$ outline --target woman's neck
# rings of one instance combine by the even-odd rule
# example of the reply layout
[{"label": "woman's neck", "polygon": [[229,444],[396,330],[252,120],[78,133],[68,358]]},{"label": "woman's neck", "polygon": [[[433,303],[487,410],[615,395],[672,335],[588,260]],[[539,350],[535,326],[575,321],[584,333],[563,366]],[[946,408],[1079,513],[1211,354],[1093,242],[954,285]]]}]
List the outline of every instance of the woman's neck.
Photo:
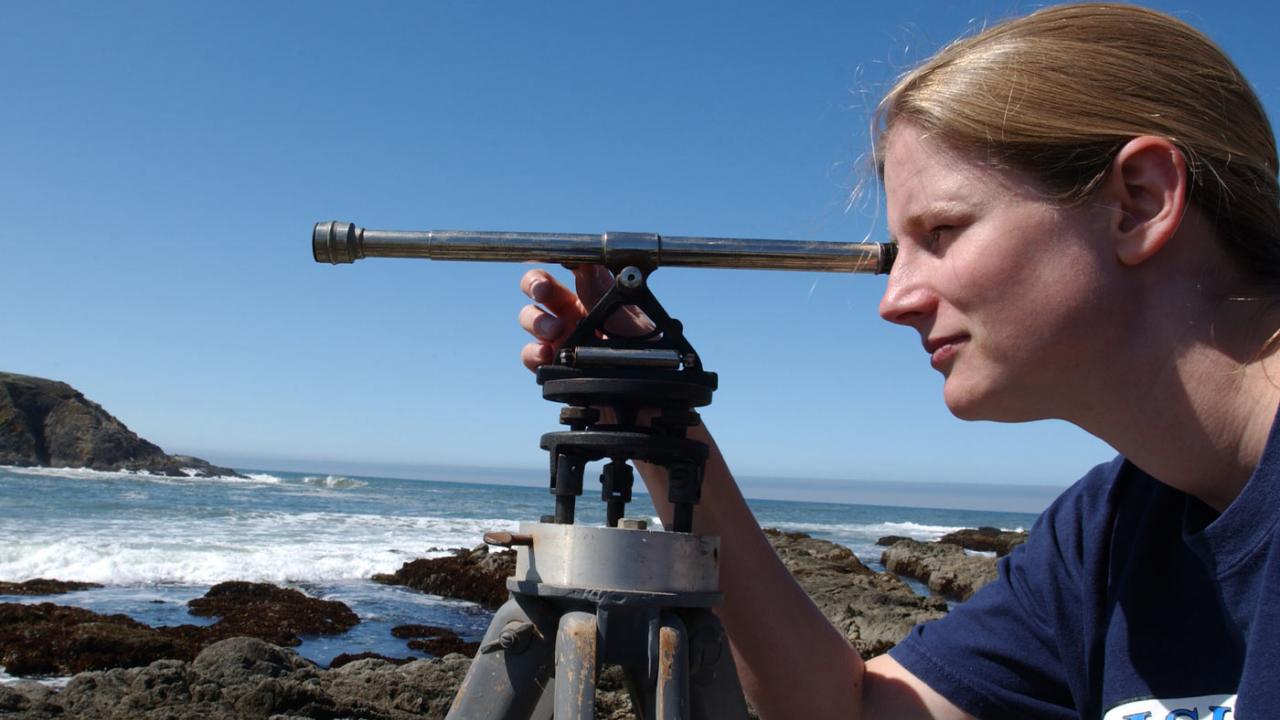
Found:
[{"label": "woman's neck", "polygon": [[[1196,497],[1219,511],[1225,510],[1248,483],[1263,453],[1280,401],[1280,353],[1266,342],[1278,324],[1274,301],[1221,300],[1196,322],[1182,316],[1152,330],[1166,334],[1164,338],[1140,337],[1127,349],[1144,360],[1126,365],[1137,370],[1129,378],[1117,378],[1108,390],[1121,396],[1107,403],[1111,411],[1080,419],[1077,424],[1110,443],[1138,467],[1164,483]],[[1157,349],[1177,348],[1173,356],[1156,354]]]}]

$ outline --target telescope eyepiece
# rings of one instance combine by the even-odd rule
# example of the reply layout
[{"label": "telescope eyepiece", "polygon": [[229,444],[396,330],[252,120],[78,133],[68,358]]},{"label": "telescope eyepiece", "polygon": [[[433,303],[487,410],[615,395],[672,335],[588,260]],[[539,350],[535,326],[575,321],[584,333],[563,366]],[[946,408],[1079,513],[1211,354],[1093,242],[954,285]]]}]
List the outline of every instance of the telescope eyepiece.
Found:
[{"label": "telescope eyepiece", "polygon": [[316,262],[333,264],[350,263],[364,256],[361,250],[363,230],[353,224],[334,221],[316,223],[313,230],[313,256]]}]

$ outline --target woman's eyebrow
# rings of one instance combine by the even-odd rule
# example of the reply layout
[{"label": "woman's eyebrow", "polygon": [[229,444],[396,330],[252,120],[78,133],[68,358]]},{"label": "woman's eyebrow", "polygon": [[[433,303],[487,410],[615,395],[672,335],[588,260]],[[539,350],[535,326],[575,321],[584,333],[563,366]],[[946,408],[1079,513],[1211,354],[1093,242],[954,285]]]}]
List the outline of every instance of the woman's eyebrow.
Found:
[{"label": "woman's eyebrow", "polygon": [[958,216],[966,216],[971,214],[976,210],[979,203],[968,201],[950,199],[931,201],[927,204],[908,213],[903,222],[904,227],[915,227],[929,224],[926,220],[933,221],[938,218],[954,219]]}]

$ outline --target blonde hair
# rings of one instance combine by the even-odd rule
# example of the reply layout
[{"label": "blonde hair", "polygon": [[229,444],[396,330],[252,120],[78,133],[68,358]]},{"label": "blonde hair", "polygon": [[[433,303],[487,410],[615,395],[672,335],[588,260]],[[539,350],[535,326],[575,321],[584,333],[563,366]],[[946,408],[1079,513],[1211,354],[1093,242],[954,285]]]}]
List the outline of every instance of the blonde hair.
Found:
[{"label": "blonde hair", "polygon": [[1064,203],[1084,202],[1101,181],[1117,151],[1131,138],[1147,134],[1166,137],[1182,150],[1189,170],[1189,200],[1211,219],[1225,244],[1247,274],[1269,286],[1280,284],[1280,199],[1275,138],[1261,103],[1235,65],[1212,41],[1184,22],[1155,11],[1127,5],[1083,4],[1052,7],[996,25],[974,36],[958,40],[900,79],[876,109],[877,162],[882,173],[884,139],[895,122],[904,118],[952,148],[986,157],[993,166],[1018,169],[1038,178],[1050,196]]}]

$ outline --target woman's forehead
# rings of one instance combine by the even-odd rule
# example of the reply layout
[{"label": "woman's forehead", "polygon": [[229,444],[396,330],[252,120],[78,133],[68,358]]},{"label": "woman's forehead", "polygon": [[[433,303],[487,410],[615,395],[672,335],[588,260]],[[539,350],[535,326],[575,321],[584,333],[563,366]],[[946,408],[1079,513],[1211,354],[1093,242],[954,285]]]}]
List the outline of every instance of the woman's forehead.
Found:
[{"label": "woman's forehead", "polygon": [[999,179],[990,169],[956,152],[912,126],[895,127],[885,146],[884,180],[886,195],[890,205],[944,202],[957,202],[981,193],[984,187],[997,183]]},{"label": "woman's forehead", "polygon": [[992,167],[973,154],[959,151],[909,122],[903,122],[891,129],[884,145],[884,184],[890,219],[897,215],[914,215],[930,207],[985,204],[995,197],[1024,196],[1032,189],[1030,179],[1014,171]]}]

